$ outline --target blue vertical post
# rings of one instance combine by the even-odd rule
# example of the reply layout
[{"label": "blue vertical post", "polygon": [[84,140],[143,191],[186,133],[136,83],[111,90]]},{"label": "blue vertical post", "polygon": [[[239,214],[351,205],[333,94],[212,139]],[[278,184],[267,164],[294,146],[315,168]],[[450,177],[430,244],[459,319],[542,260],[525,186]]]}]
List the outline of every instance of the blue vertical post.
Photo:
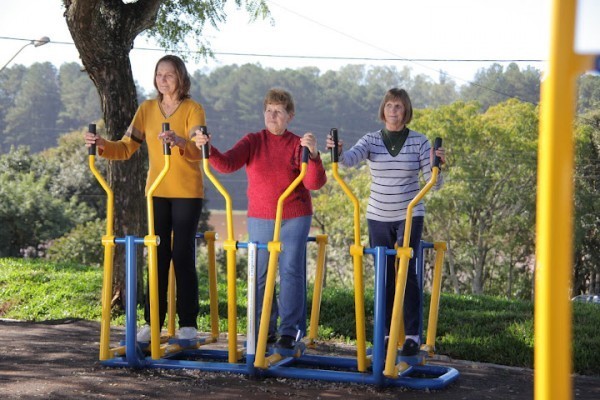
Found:
[{"label": "blue vertical post", "polygon": [[125,335],[126,341],[126,359],[130,367],[138,367],[142,366],[141,357],[138,352],[138,348],[136,336],[137,318],[137,265],[135,237],[130,235],[125,237],[124,241],[126,248],[126,288],[127,292],[126,299],[126,330]]},{"label": "blue vertical post", "polygon": [[[384,330],[386,310],[386,274],[387,270],[386,253],[387,247],[380,246],[375,248],[374,259],[375,270],[374,319],[374,324],[372,361],[372,370],[375,383],[378,386],[382,386],[384,379],[383,374],[385,346],[384,337]],[[392,252],[395,254],[395,250]]]}]

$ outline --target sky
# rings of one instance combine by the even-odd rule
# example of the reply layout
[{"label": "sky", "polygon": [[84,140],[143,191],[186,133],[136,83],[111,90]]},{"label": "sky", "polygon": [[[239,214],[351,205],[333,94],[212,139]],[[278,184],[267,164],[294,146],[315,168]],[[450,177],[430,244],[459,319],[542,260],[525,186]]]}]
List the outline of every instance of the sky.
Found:
[{"label": "sky", "polygon": [[[236,10],[233,1],[229,1],[227,22],[217,30],[208,28],[205,33],[216,55],[215,59],[186,62],[190,72],[198,70],[208,71],[224,65],[253,63],[276,69],[316,66],[323,73],[349,64],[382,65],[411,68],[413,75],[425,74],[437,81],[441,71],[446,72],[459,86],[470,82],[478,70],[489,67],[493,61],[475,62],[450,60],[495,60],[505,67],[512,60],[535,60],[517,63],[523,68],[529,65],[543,71],[549,48],[551,0],[515,0],[493,1],[471,0],[370,0],[362,3],[344,0],[267,0],[274,22],[260,20],[251,23],[245,10]],[[27,46],[7,66],[18,64],[28,66],[36,62],[51,62],[58,67],[65,62],[81,62],[65,22],[61,0],[0,0],[0,65],[4,66],[25,44],[47,35],[52,41],[41,47]],[[154,64],[166,52],[144,37],[137,38],[130,55],[134,77],[145,89],[152,89]]]}]

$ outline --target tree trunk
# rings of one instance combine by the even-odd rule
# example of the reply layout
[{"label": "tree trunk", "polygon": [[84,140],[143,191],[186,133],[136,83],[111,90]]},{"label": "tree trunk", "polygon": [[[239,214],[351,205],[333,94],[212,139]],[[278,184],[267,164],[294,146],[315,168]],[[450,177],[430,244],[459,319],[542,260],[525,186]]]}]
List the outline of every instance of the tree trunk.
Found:
[{"label": "tree trunk", "polygon": [[[120,1],[102,0],[64,0],[66,22],[80,55],[84,67],[99,92],[107,133],[111,140],[118,140],[123,136],[131,121],[137,108],[137,96],[129,56],[135,36],[154,25],[161,0],[154,0],[125,4]],[[114,225],[116,238],[131,234],[142,238],[147,232],[144,193],[146,173],[146,151],[138,151],[127,161],[110,162],[107,180],[115,195]],[[125,283],[124,246],[116,246],[113,279],[113,303],[118,302],[123,306],[125,297]],[[138,256],[138,276],[142,277],[141,271],[144,264]],[[142,293],[142,279],[138,279],[138,293]],[[138,296],[138,300],[143,300],[143,296]],[[141,247],[137,253],[142,254]]]}]

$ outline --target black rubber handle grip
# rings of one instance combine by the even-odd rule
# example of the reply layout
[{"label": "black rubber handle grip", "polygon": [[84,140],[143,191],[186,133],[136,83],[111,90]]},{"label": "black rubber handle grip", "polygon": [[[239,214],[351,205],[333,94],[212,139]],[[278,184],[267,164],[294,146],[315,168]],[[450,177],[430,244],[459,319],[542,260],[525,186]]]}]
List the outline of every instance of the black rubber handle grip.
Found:
[{"label": "black rubber handle grip", "polygon": [[[207,143],[202,146],[202,155],[204,159],[208,159],[209,157],[209,144]],[[200,126],[199,129],[203,135],[208,136],[207,127],[205,126]]]},{"label": "black rubber handle grip", "polygon": [[338,132],[337,128],[332,128],[330,131],[334,144],[334,146],[331,150],[331,155],[333,163],[334,162],[338,162],[339,157],[338,150]]},{"label": "black rubber handle grip", "polygon": [[[171,155],[171,149],[169,144],[165,142],[164,144],[163,142],[163,154],[166,155]],[[170,131],[170,125],[168,122],[164,122],[162,125],[162,132]]]},{"label": "black rubber handle grip", "polygon": [[[96,146],[97,145],[93,144],[89,147],[88,152],[88,154],[91,155],[95,155],[96,153]],[[93,133],[95,136],[96,132],[96,124],[92,124],[94,123],[88,125],[88,132]]]},{"label": "black rubber handle grip", "polygon": [[434,167],[440,167],[441,161],[440,157],[439,157],[435,155],[435,151],[442,146],[442,138],[438,137],[437,137],[434,142]]},{"label": "black rubber handle grip", "polygon": [[302,163],[307,163],[309,159],[310,153],[308,147],[303,147],[302,158]]}]

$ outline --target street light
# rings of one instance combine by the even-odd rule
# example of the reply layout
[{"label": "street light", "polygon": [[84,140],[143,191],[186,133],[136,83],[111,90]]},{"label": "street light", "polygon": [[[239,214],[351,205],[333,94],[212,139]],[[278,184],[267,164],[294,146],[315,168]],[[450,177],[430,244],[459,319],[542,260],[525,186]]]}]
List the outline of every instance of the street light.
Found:
[{"label": "street light", "polygon": [[44,36],[39,39],[35,40],[31,40],[31,41],[23,46],[7,61],[1,69],[0,67],[0,72],[2,72],[15,57],[26,47],[30,45],[32,45],[35,47],[39,47],[44,45],[50,42],[50,38],[46,36]]}]

